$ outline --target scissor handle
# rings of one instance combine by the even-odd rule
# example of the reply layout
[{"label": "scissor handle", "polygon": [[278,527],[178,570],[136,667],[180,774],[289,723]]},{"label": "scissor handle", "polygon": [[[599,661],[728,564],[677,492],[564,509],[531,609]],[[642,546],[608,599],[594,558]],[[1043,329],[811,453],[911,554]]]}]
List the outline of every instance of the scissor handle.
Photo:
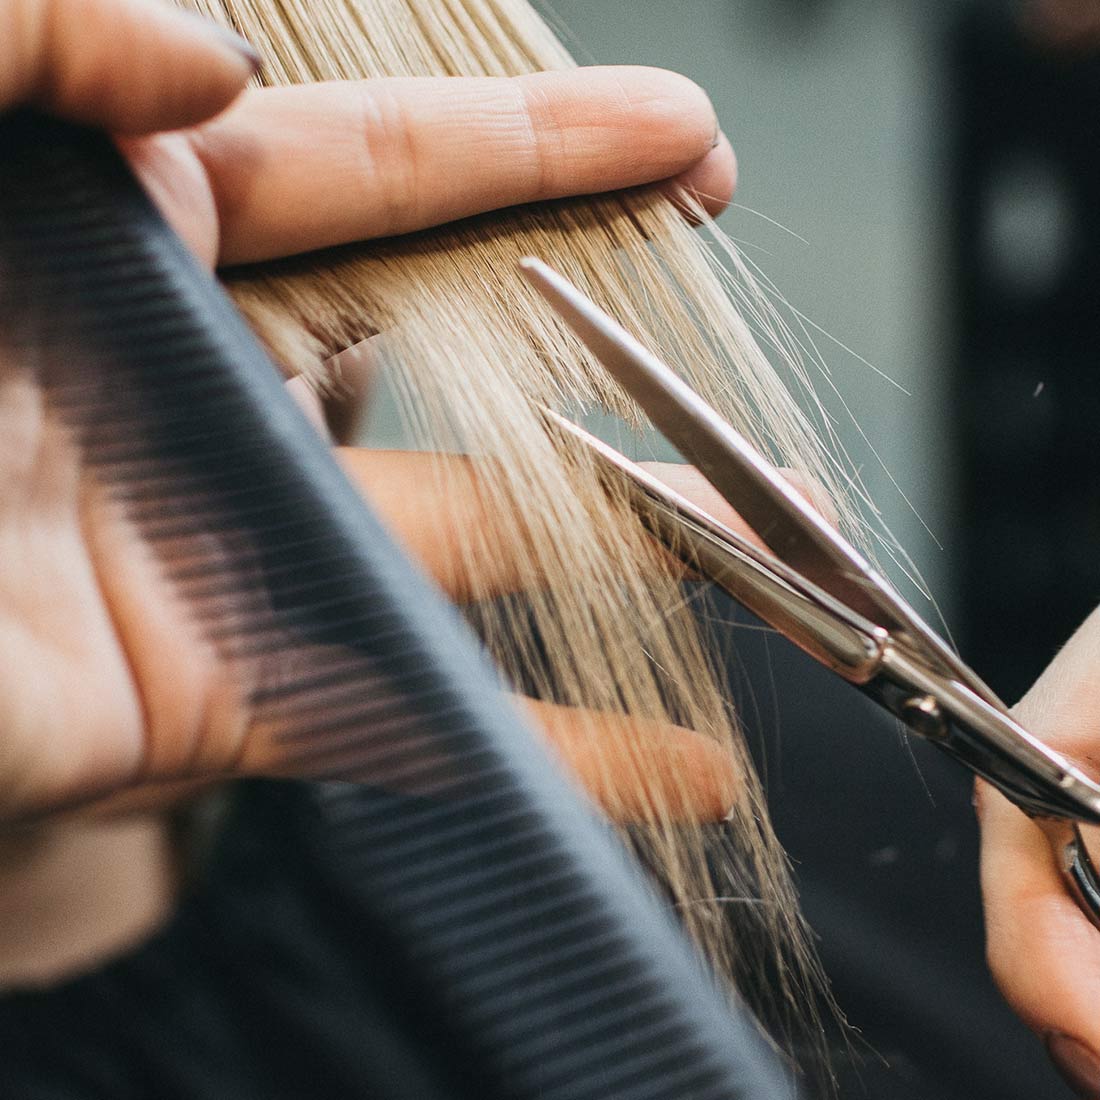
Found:
[{"label": "scissor handle", "polygon": [[1062,844],[1059,856],[1059,866],[1068,888],[1082,911],[1096,928],[1100,929],[1100,877],[1085,844],[1078,825],[1074,822],[1071,826],[1070,839]]}]

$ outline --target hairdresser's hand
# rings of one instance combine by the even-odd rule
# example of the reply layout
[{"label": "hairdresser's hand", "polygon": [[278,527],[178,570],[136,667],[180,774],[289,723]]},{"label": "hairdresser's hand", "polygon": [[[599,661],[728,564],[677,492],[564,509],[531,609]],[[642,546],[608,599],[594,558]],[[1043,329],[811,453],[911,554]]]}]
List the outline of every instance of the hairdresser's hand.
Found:
[{"label": "hairdresser's hand", "polygon": [[[240,93],[256,65],[248,46],[198,20],[144,0],[5,0],[0,5],[0,110],[26,102],[112,130],[146,186],[181,235],[206,264],[252,261],[378,235],[404,232],[503,205],[674,178],[709,194],[715,210],[732,192],[734,166],[705,94],[683,77],[648,69],[591,69],[510,79],[396,80]],[[43,414],[33,392],[11,382],[0,388],[0,529],[6,550],[0,588],[0,819],[17,819],[86,798],[230,772],[248,752],[248,717],[216,659],[171,598],[147,552],[112,502],[84,480],[66,437]],[[716,817],[732,802],[737,778],[716,746],[694,734],[534,704],[531,712],[609,810],[628,816],[640,801],[586,762],[593,719],[607,736],[648,746],[660,771],[698,777],[685,815]],[[508,582],[506,562],[494,561],[484,577],[460,576],[439,556],[424,563],[453,595],[498,590]]]},{"label": "hairdresser's hand", "polygon": [[401,234],[506,206],[667,180],[671,191],[685,187],[713,214],[728,203],[735,181],[735,160],[704,92],[685,78],[663,70],[606,67],[505,78],[384,79],[248,91],[212,122],[186,131],[124,141],[124,146],[156,200],[194,251],[212,265],[253,262],[361,239]]},{"label": "hairdresser's hand", "polygon": [[[982,885],[987,921],[987,951],[991,969],[1004,994],[1022,1018],[1042,1036],[1054,1061],[1083,1097],[1100,1097],[1100,935],[1069,895],[1057,868],[1051,846],[1041,829],[992,788],[982,782],[977,801],[982,833]],[[1015,710],[1029,731],[1072,758],[1094,776],[1100,774],[1100,610],[1088,619]],[[1085,829],[1094,858],[1100,853],[1096,829]]]},{"label": "hairdresser's hand", "polygon": [[259,260],[364,238],[407,232],[497,207],[549,198],[625,187],[677,177],[716,212],[730,200],[735,178],[734,157],[704,92],[687,79],[655,68],[595,68],[510,79],[379,80],[240,93],[261,62],[251,47],[232,33],[155,0],[5,0],[0,6],[0,111],[28,101],[55,113],[130,136],[123,144],[167,216],[200,256],[213,264]]}]

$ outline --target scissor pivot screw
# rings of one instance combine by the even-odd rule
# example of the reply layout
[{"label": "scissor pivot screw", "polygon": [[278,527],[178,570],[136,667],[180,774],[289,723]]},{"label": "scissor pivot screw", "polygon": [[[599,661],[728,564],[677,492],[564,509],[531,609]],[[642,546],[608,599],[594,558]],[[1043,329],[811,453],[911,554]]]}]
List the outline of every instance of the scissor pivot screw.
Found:
[{"label": "scissor pivot screw", "polygon": [[947,722],[938,701],[931,694],[912,697],[904,701],[901,707],[901,718],[910,728],[923,737],[934,740],[947,738],[948,730]]}]

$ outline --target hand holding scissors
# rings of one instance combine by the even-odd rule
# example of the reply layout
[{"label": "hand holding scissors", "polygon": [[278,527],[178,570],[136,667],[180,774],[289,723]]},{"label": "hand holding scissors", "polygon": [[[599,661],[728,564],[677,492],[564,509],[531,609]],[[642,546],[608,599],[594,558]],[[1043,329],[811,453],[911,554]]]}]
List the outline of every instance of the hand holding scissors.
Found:
[{"label": "hand holding scissors", "polygon": [[1094,615],[1016,709],[1012,711],[921,619],[883,577],[689,387],[567,281],[534,259],[525,263],[524,274],[679,451],[694,464],[767,545],[767,550],[746,539],[568,420],[547,410],[549,420],[588,448],[617,488],[627,492],[643,522],[667,549],[897,717],[907,727],[957,759],[977,776],[983,812],[983,879],[991,966],[1007,997],[1024,1019],[1045,1034],[1052,1057],[1086,1097],[1100,1092],[1100,981],[1100,886],[1079,826],[1100,824],[1100,786],[1078,764],[1100,749],[1100,612]]}]

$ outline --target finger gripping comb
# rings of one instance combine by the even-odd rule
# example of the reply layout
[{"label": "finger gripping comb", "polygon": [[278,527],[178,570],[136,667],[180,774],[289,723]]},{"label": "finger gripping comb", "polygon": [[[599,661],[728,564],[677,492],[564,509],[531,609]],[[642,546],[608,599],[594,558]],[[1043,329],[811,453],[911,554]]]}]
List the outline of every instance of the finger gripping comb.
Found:
[{"label": "finger gripping comb", "polygon": [[506,1097],[518,1100],[722,1100],[790,1096],[790,1087],[752,1022],[719,995],[667,915],[514,713],[466,627],[392,543],[286,393],[279,375],[226,297],[160,218],[108,138],[24,110],[0,117],[0,385],[32,372],[49,410],[70,427],[85,469],[118,499],[195,620],[249,693],[255,731],[269,740],[270,774],[342,782],[317,785],[319,823],[363,913],[365,934],[382,936],[398,962],[381,997],[416,1005],[403,1027],[425,1079],[416,1085],[390,1081],[386,1097]]}]

